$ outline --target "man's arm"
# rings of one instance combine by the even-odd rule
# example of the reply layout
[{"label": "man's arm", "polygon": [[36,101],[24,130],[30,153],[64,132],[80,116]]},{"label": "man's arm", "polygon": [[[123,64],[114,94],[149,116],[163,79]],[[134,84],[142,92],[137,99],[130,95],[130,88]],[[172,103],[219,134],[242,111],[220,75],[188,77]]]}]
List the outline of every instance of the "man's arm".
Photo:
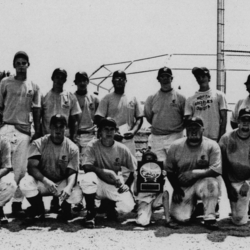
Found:
[{"label": "man's arm", "polygon": [[41,108],[35,107],[32,110],[33,115],[33,119],[34,125],[35,133],[32,138],[32,140],[38,139],[41,135],[41,126],[40,122],[41,118]]},{"label": "man's arm", "polygon": [[69,124],[68,122],[70,134],[70,139],[74,142],[76,142],[76,138],[78,127],[79,122],[81,118],[80,119],[81,114],[74,114],[76,115],[71,115],[69,118]]},{"label": "man's arm", "polygon": [[67,171],[67,186],[65,187],[60,195],[60,199],[63,201],[68,199],[75,184],[76,183],[77,173],[75,170],[68,168]]},{"label": "man's arm", "polygon": [[143,117],[139,117],[139,119],[138,117],[132,129],[130,130],[126,133],[124,133],[124,138],[127,139],[132,139],[135,135],[137,132],[141,127],[143,123]]},{"label": "man's arm", "polygon": [[218,141],[219,141],[222,135],[225,134],[226,130],[227,122],[227,110],[220,110],[220,120],[221,118],[220,128]]}]

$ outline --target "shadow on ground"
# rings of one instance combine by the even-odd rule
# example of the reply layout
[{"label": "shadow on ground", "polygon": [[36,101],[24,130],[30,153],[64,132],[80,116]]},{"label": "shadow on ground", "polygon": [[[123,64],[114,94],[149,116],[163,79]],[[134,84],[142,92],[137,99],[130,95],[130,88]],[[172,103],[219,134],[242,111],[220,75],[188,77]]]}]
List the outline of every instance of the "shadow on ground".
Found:
[{"label": "shadow on ground", "polygon": [[[246,225],[238,227],[233,225],[229,218],[223,219],[218,221],[219,229],[215,231],[212,231],[205,228],[200,220],[193,221],[190,224],[181,226],[179,229],[175,230],[164,227],[165,223],[162,211],[158,211],[158,212],[154,214],[152,218],[152,222],[149,226],[145,227],[138,226],[135,222],[136,213],[131,213],[119,217],[119,222],[108,221],[104,215],[98,215],[96,219],[96,226],[95,230],[107,228],[114,228],[115,230],[130,231],[152,231],[156,237],[167,237],[173,234],[207,234],[207,239],[212,242],[223,242],[227,236],[246,237],[250,237],[250,230],[249,223]],[[11,218],[9,215],[10,223],[5,225],[0,226],[12,232],[18,232],[22,230],[35,231],[52,231],[60,229],[64,232],[70,232],[74,233],[80,230],[92,230],[90,229],[84,228],[82,224],[85,213],[81,212],[74,215],[74,219],[68,222],[63,222],[56,219],[56,214],[46,214],[46,217],[44,221],[37,221],[33,223],[25,223],[24,217],[16,218]]]}]

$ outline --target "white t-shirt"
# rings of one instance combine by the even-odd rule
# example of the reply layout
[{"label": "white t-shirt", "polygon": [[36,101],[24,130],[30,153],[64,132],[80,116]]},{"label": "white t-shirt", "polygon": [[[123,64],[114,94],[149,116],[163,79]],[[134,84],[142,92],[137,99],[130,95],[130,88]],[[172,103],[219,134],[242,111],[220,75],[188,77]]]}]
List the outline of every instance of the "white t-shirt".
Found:
[{"label": "white t-shirt", "polygon": [[152,126],[151,132],[155,135],[166,135],[180,132],[184,129],[183,126],[183,122],[185,102],[186,98],[182,95],[173,89],[168,92],[164,92],[160,90],[155,94],[148,97],[145,103],[144,109],[144,113],[147,120]]},{"label": "white t-shirt", "polygon": [[205,130],[203,135],[213,140],[217,140],[219,136],[220,126],[220,110],[227,110],[228,108],[226,99],[225,94],[220,91],[216,90],[215,91],[210,89],[204,92],[197,92],[192,96],[187,99],[185,107],[185,116],[188,115],[199,117],[201,117],[203,121]]}]

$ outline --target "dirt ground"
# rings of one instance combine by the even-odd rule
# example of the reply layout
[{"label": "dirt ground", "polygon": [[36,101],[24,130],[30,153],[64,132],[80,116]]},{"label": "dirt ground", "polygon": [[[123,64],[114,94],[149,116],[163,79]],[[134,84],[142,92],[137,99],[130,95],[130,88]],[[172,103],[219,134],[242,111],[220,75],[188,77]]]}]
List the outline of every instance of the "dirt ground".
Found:
[{"label": "dirt ground", "polygon": [[[74,219],[67,223],[57,221],[56,214],[47,214],[44,222],[37,222],[32,225],[25,225],[22,219],[13,219],[9,214],[10,223],[6,225],[2,225],[0,231],[0,249],[36,250],[45,249],[66,249],[70,250],[83,249],[94,249],[117,250],[128,249],[132,250],[151,249],[166,249],[170,250],[189,249],[195,250],[212,249],[249,249],[250,245],[250,227],[249,222],[246,226],[238,227],[232,225],[228,215],[230,211],[225,189],[223,188],[222,195],[222,199],[220,203],[220,215],[219,223],[220,229],[216,231],[211,231],[203,227],[200,220],[195,221],[188,225],[176,230],[169,229],[164,227],[163,210],[156,211],[153,216],[152,224],[144,228],[135,224],[135,214],[131,213],[125,216],[121,216],[118,223],[110,222],[102,215],[98,215],[95,229],[85,229],[82,225],[82,220],[85,214],[83,211],[79,214],[74,214]],[[50,198],[45,198],[45,205],[47,209],[49,208]],[[5,208],[6,213],[10,212],[10,203]],[[24,208],[28,205],[24,203]]]}]

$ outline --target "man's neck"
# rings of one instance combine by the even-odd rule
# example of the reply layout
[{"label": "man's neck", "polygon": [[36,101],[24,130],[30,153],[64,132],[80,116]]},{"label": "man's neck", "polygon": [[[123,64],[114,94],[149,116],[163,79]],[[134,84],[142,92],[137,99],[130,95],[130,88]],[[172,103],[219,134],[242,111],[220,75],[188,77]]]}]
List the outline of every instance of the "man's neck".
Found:
[{"label": "man's neck", "polygon": [[60,93],[63,92],[63,86],[59,86],[55,84],[53,84],[53,86],[52,91],[56,93]]},{"label": "man's neck", "polygon": [[83,90],[77,89],[76,93],[79,95],[86,95],[88,93],[87,89]]},{"label": "man's neck", "polygon": [[170,88],[163,88],[161,87],[160,91],[161,89],[161,91],[166,93],[172,91],[172,87],[170,85]]},{"label": "man's neck", "polygon": [[125,91],[124,89],[115,89],[114,92],[115,93],[119,95],[123,95]]},{"label": "man's neck", "polygon": [[105,139],[101,138],[101,142],[103,146],[108,147],[114,146],[112,145],[115,143],[114,139]]},{"label": "man's neck", "polygon": [[27,74],[26,73],[24,74],[17,74],[15,77],[15,79],[21,81],[25,81],[27,78]]},{"label": "man's neck", "polygon": [[201,84],[199,90],[199,92],[204,92],[209,90],[210,88],[209,84],[205,83],[207,84]]}]

